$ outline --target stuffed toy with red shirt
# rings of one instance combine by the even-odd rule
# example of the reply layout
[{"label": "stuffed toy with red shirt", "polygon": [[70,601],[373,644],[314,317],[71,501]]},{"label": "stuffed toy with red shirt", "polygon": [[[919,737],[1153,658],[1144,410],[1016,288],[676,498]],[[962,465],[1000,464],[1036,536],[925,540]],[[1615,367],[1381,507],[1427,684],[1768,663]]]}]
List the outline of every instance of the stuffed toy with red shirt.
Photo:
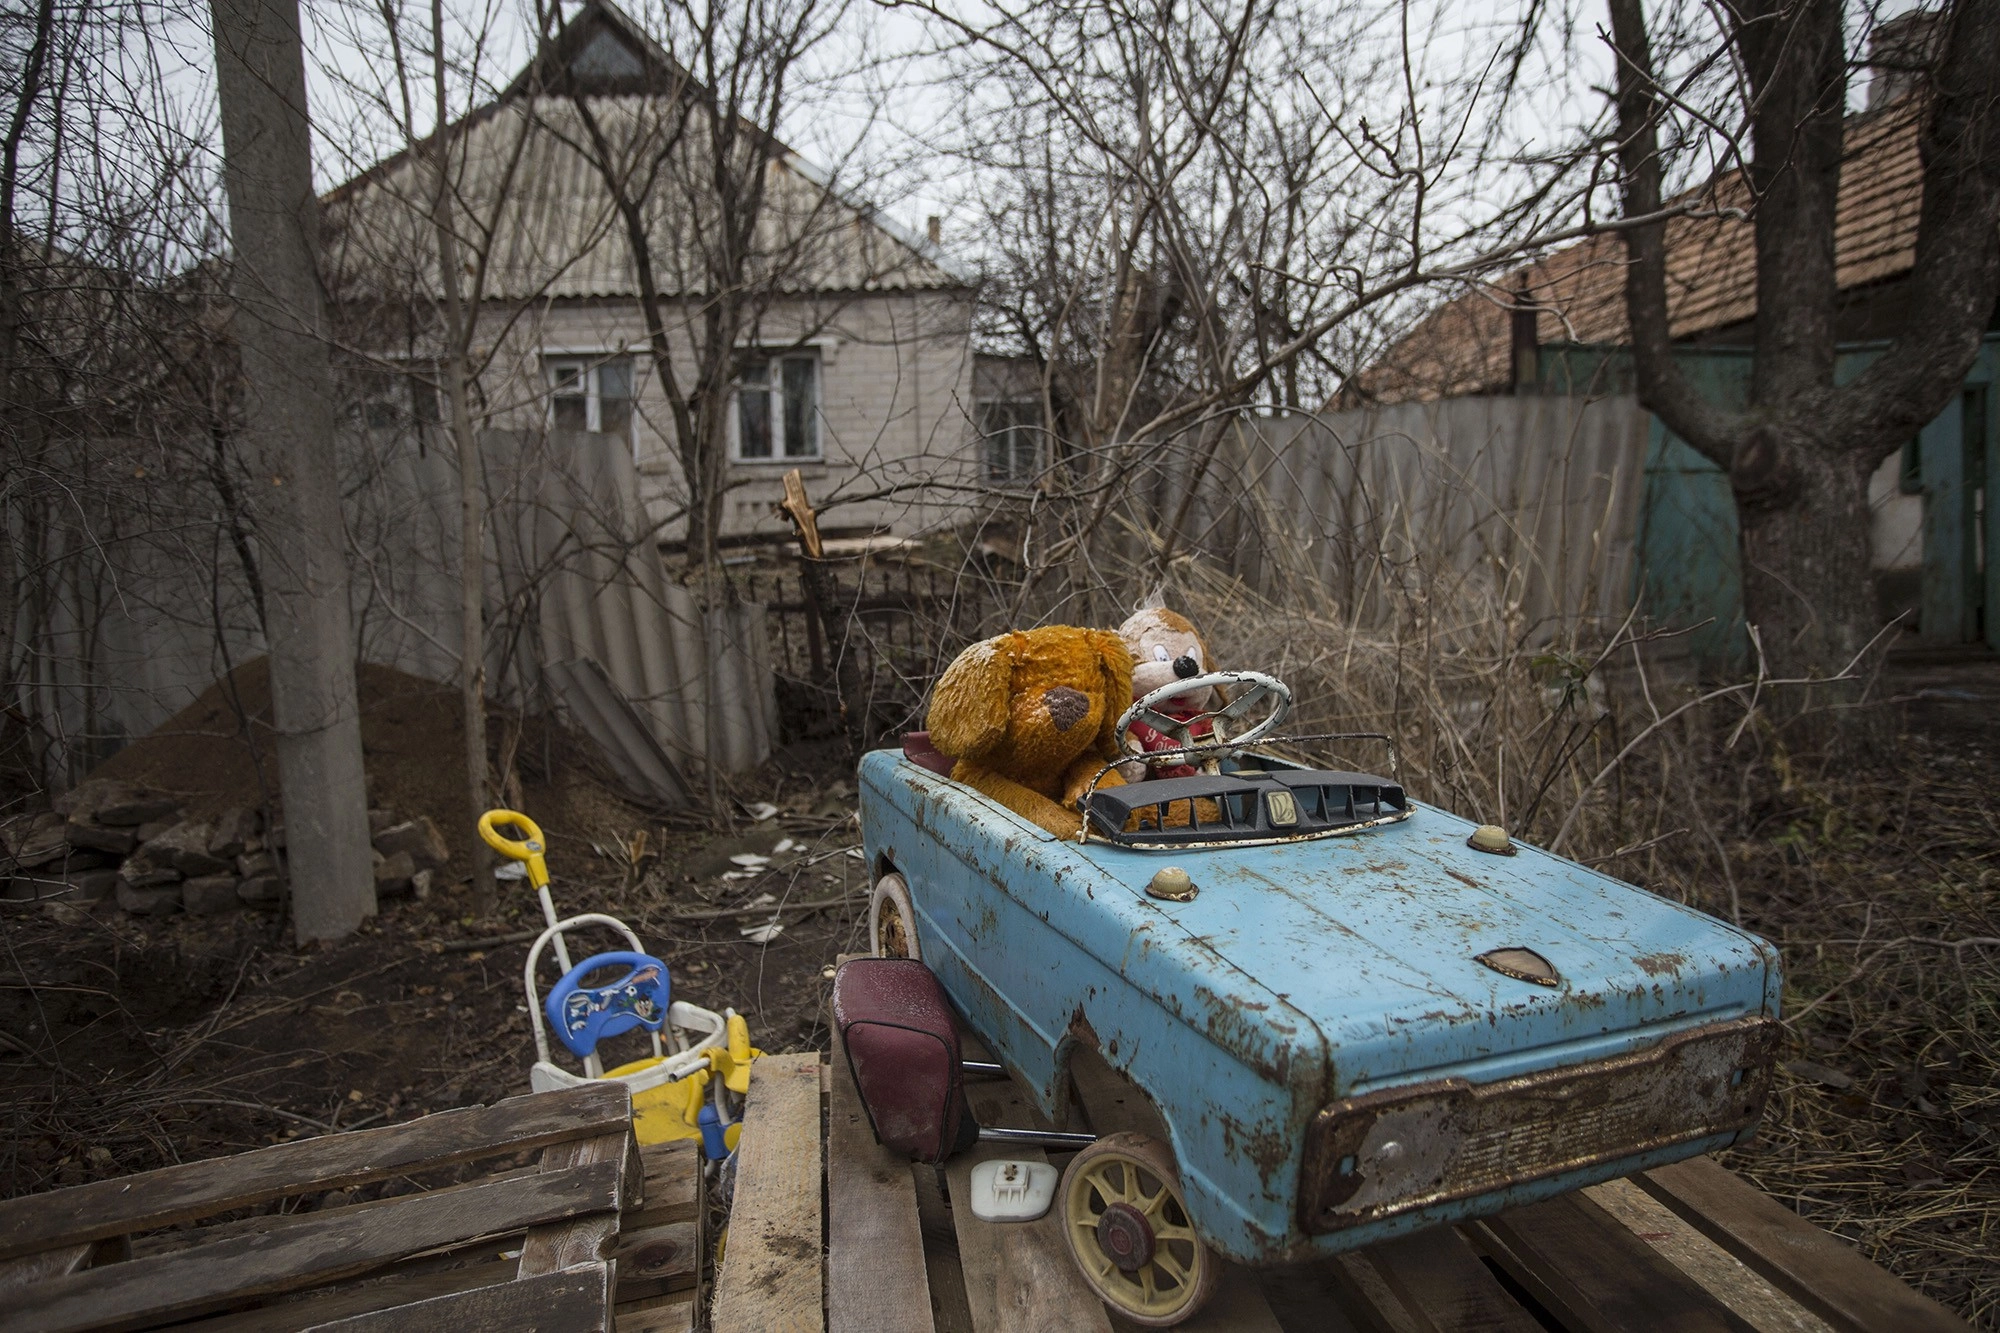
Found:
[{"label": "stuffed toy with red shirt", "polygon": [[[1192,623],[1178,613],[1157,606],[1137,610],[1117,631],[1133,661],[1131,698],[1135,701],[1164,686],[1216,670],[1207,645]],[[1152,754],[1180,749],[1179,740],[1143,722],[1135,722],[1120,739],[1123,749],[1135,758],[1119,767],[1126,781],[1194,776],[1198,770],[1179,756],[1148,758]],[[1157,710],[1184,721],[1224,705],[1219,692],[1212,687],[1169,699]],[[1191,738],[1198,742],[1213,735],[1212,723],[1200,722],[1191,729]]]}]

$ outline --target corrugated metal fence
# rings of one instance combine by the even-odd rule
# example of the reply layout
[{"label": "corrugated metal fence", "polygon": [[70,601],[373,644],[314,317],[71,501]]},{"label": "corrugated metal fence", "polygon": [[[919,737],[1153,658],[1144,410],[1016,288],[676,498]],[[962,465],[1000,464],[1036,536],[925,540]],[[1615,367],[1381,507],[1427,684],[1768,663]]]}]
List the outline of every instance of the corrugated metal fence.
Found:
[{"label": "corrugated metal fence", "polygon": [[1632,398],[1484,397],[1348,411],[1246,419],[1234,433],[1182,527],[1191,543],[1262,591],[1320,590],[1363,627],[1389,621],[1417,590],[1449,584],[1459,604],[1471,597],[1527,626],[1555,628],[1583,619],[1618,622],[1632,606],[1649,418]]},{"label": "corrugated metal fence", "polygon": [[[589,660],[637,710],[657,743],[680,765],[703,766],[711,753],[723,773],[753,768],[770,753],[776,733],[776,702],[763,607],[736,601],[703,612],[691,590],[668,578],[642,505],[628,443],[607,434],[491,431],[480,435],[487,499],[488,672],[496,695],[522,705],[563,701],[562,681],[546,680],[544,668]],[[439,679],[452,679],[457,669],[459,530],[457,460],[436,449],[390,451],[356,521],[356,544],[383,573],[356,603],[364,658]],[[570,707],[581,723],[587,710]]]}]

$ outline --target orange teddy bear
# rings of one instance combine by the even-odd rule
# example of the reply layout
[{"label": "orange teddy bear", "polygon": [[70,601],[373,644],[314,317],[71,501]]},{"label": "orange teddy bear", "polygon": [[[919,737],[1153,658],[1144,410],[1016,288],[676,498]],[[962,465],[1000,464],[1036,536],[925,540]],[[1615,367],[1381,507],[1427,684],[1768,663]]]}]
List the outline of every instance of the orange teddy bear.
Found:
[{"label": "orange teddy bear", "polygon": [[[970,646],[949,666],[935,688],[927,720],[932,745],[956,761],[950,775],[1060,837],[1075,838],[1082,827],[1076,804],[1093,776],[1119,754],[1113,727],[1130,700],[1133,662],[1117,633],[1066,626],[1053,626],[1001,635]],[[1116,785],[1122,782],[1114,768],[1099,785]]]}]

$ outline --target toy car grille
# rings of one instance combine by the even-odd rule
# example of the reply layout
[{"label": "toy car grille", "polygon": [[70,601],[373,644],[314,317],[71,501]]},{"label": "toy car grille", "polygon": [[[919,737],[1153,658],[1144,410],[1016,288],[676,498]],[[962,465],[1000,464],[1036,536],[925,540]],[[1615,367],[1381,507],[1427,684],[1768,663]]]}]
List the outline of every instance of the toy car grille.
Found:
[{"label": "toy car grille", "polygon": [[1309,1232],[1329,1232],[1720,1134],[1740,1133],[1758,1122],[1768,1096],[1781,1028],[1771,1019],[1745,1017],[1678,1033],[1641,1052],[1482,1084],[1451,1078],[1336,1101],[1318,1113],[1307,1129],[1299,1202],[1301,1224]]},{"label": "toy car grille", "polygon": [[1405,818],[1410,811],[1403,787],[1386,779],[1368,774],[1319,770],[1282,770],[1252,773],[1153,780],[1093,791],[1083,807],[1092,833],[1114,843],[1139,848],[1166,848],[1217,843],[1235,844],[1294,840],[1352,831]]}]

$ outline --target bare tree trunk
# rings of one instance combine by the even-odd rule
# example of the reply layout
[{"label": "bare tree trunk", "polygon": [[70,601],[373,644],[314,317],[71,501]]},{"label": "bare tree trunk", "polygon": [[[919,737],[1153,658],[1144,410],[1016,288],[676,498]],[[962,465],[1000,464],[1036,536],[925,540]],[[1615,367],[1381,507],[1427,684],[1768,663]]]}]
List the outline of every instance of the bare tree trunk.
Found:
[{"label": "bare tree trunk", "polygon": [[485,719],[483,480],[477,439],[469,414],[467,349],[470,332],[462,295],[460,258],[454,226],[449,166],[448,105],[444,72],[441,0],[432,0],[433,78],[436,124],[432,139],[436,177],[432,214],[445,316],[445,356],[441,371],[458,465],[461,494],[461,689],[469,819],[466,827],[472,851],[472,895],[475,915],[486,917],[496,910],[496,893],[492,853],[483,838],[471,835],[488,806],[487,741]]},{"label": "bare tree trunk", "polygon": [[212,0],[226,183],[235,256],[233,325],[245,372],[244,435],[256,482],[249,500],[258,518],[280,785],[284,802],[295,932],[300,941],[344,937],[376,910],[359,725],[344,539],[334,461],[333,399],[324,299],[316,267],[318,208],[312,185],[299,15],[296,0]]},{"label": "bare tree trunk", "polygon": [[[1785,677],[1836,673],[1868,644],[1879,624],[1869,546],[1868,478],[1909,436],[1953,402],[1981,344],[2000,285],[2000,6],[1952,0],[1939,20],[1946,26],[1920,113],[1923,192],[1907,320],[1884,353],[1850,384],[1835,385],[1837,283],[1835,233],[1846,77],[1840,0],[1749,0],[1733,9],[1729,34],[1749,80],[1753,155],[1745,169],[1756,194],[1757,310],[1749,408],[1735,412],[1709,401],[1674,359],[1667,304],[1665,223],[1630,228],[1626,298],[1641,403],[1728,474],[1739,511],[1746,618],[1760,628],[1772,671]],[[1661,127],[1667,116],[1641,0],[1609,0],[1618,67],[1619,156],[1626,218],[1647,217],[1662,209]]]},{"label": "bare tree trunk", "polygon": [[1745,620],[1759,629],[1772,673],[1793,679],[1827,663],[1833,671],[1849,662],[1867,646],[1880,621],[1870,547],[1869,466],[1857,456],[1814,459],[1809,443],[1788,442],[1773,447],[1797,466],[1786,504],[1762,505],[1738,492]]}]

